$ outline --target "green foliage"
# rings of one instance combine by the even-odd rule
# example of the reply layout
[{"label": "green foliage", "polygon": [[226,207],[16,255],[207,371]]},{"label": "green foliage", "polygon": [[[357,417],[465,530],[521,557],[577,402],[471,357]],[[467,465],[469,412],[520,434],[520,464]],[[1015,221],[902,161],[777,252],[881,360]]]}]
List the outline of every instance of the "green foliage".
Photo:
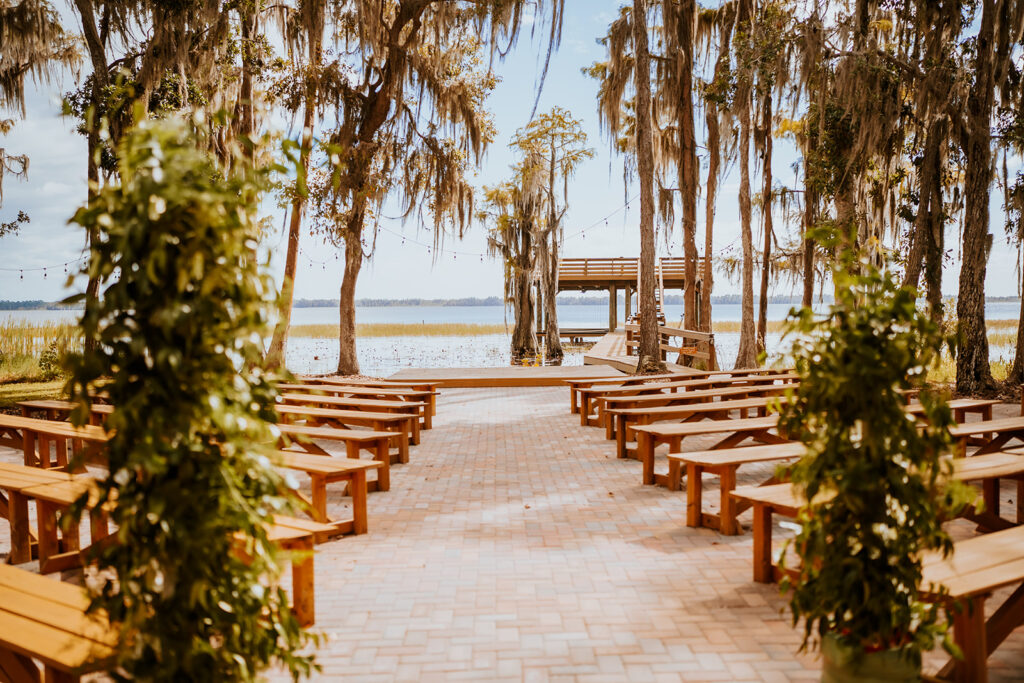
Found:
[{"label": "green foliage", "polygon": [[51,380],[57,378],[61,373],[62,358],[56,342],[52,342],[41,354],[38,363],[40,369],[42,373],[42,380]]},{"label": "green foliage", "polygon": [[272,285],[259,264],[257,206],[270,169],[254,169],[237,150],[226,174],[203,151],[206,122],[198,115],[143,121],[123,136],[117,150],[120,182],[108,183],[72,221],[95,232],[87,273],[101,281],[102,295],[86,301],[81,327],[98,345],[72,358],[69,394],[79,404],[72,419],[85,422],[90,399],[101,382],[115,409],[109,420],[109,476],[99,482],[100,501],[117,500],[111,514],[117,541],[93,551],[106,580],[93,601],[122,626],[126,646],[120,654],[118,677],[147,680],[215,681],[255,679],[268,665],[283,665],[296,679],[312,671],[312,657],[296,653],[311,641],[289,610],[286,593],[278,586],[282,556],[267,539],[264,526],[273,514],[289,510],[285,484],[270,466],[269,449],[274,440],[274,383],[258,369]]},{"label": "green foliage", "polygon": [[792,354],[802,382],[780,414],[780,429],[807,445],[809,454],[791,468],[792,480],[811,502],[800,514],[801,529],[793,544],[802,564],[791,586],[790,606],[795,623],[804,618],[805,642],[832,632],[853,646],[868,649],[897,648],[910,658],[929,648],[944,628],[936,622],[940,607],[919,600],[922,550],[950,551],[953,544],[940,523],[969,501],[969,488],[949,479],[952,465],[949,459],[951,413],[944,399],[922,390],[923,424],[907,416],[902,390],[922,387],[926,373],[938,363],[944,338],[936,326],[916,309],[916,290],[897,287],[890,277],[863,263],[863,275],[850,275],[854,264],[835,271],[837,300],[826,317],[818,317],[808,308],[793,312],[789,331],[797,335]]}]

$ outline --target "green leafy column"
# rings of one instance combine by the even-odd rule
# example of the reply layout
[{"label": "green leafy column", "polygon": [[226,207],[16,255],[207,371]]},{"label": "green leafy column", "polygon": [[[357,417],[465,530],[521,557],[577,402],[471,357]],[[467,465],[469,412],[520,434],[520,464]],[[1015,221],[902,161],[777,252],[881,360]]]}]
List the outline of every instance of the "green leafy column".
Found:
[{"label": "green leafy column", "polygon": [[102,387],[116,409],[110,417],[109,476],[100,482],[101,500],[117,500],[110,519],[117,526],[116,541],[95,551],[105,581],[93,602],[123,626],[126,641],[119,666],[130,678],[201,681],[251,680],[270,665],[283,666],[296,678],[311,672],[312,657],[297,652],[311,641],[289,610],[287,596],[277,585],[280,564],[263,528],[273,513],[288,510],[285,484],[269,465],[268,449],[274,438],[274,383],[257,368],[273,289],[259,262],[257,208],[270,169],[255,168],[239,153],[226,170],[199,149],[207,148],[205,121],[198,115],[158,121],[144,120],[122,138],[117,148],[121,182],[106,185],[72,220],[94,234],[87,273],[101,282],[100,298],[87,300],[81,326],[98,341],[95,349],[71,360],[70,393],[79,404],[74,420],[85,423],[90,397]]}]

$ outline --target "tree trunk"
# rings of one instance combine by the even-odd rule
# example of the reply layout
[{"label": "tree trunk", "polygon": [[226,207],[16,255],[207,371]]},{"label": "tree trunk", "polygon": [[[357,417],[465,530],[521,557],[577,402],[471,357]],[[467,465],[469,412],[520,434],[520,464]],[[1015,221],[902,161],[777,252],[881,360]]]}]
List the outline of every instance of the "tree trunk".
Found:
[{"label": "tree trunk", "polygon": [[[92,202],[99,189],[99,171],[97,163],[99,136],[94,125],[87,135],[87,171],[88,185],[87,194],[88,202]],[[99,285],[99,273],[89,276],[87,283],[85,294],[87,306],[98,299]],[[93,352],[96,348],[97,343],[95,338],[91,333],[87,333],[83,341],[83,349],[86,354]],[[93,225],[87,229],[86,240],[87,249],[91,248],[97,238],[96,229]],[[94,87],[93,92],[93,98],[94,104],[98,95]]]},{"label": "tree trunk", "polygon": [[[301,222],[307,198],[305,192],[296,192],[291,208],[285,266],[278,305],[278,315],[265,364],[268,369],[278,369],[285,366],[287,341],[294,298],[294,284],[297,268],[297,258],[300,238]],[[319,86],[315,73],[322,58],[322,20],[314,23],[313,35],[309,37],[309,54],[311,74],[307,75],[303,122],[303,134],[300,152],[300,163],[302,176],[307,177],[313,140],[313,131]],[[353,345],[352,359],[358,367]],[[356,243],[361,257],[361,244],[357,238]],[[344,338],[345,330],[339,329],[339,335]],[[349,266],[346,260],[346,278]],[[355,271],[357,276],[359,267]],[[352,288],[354,294],[354,280]]]},{"label": "tree trunk", "polygon": [[712,305],[711,300],[713,285],[713,231],[716,208],[718,178],[720,163],[720,137],[717,113],[709,102],[706,113],[708,158],[709,162],[706,187],[705,242],[700,309],[700,329],[709,333],[712,329]]},{"label": "tree trunk", "polygon": [[[748,75],[740,84],[736,98],[737,114],[740,125],[740,136],[738,150],[738,161],[740,172],[739,206],[741,221],[741,236],[743,257],[741,286],[742,292],[741,321],[739,346],[735,368],[750,368],[757,367],[755,339],[755,326],[753,306],[753,248],[752,243],[749,156],[751,129],[750,98],[751,86]],[[751,0],[740,0],[737,9],[737,35],[744,33],[749,35],[752,13]]]},{"label": "tree trunk", "polygon": [[764,139],[762,209],[764,236],[764,246],[763,250],[756,346],[759,354],[766,352],[767,311],[769,282],[771,275],[771,254],[773,227],[772,204],[772,160],[773,144],[771,127],[772,119],[772,97],[770,92],[764,94],[762,110],[762,124]]},{"label": "tree trunk", "polygon": [[[703,267],[701,298],[701,327],[703,331],[712,331],[712,305],[711,300],[713,288],[713,233],[721,159],[721,141],[718,103],[707,101],[705,107],[705,117],[707,129],[706,143],[709,161],[706,192],[704,269]],[[729,67],[730,45],[732,33],[732,24],[720,27],[718,54],[714,71],[714,78],[717,83],[726,77]]]},{"label": "tree trunk", "polygon": [[927,133],[928,137],[922,167],[919,210],[915,224],[915,235],[922,246],[925,274],[925,288],[932,321],[941,322],[944,313],[941,293],[945,218],[942,190],[942,180],[943,160],[941,152],[946,142],[948,130],[948,119],[941,117],[930,124]]},{"label": "tree trunk", "polygon": [[650,68],[645,0],[633,0],[632,27],[636,64],[634,71],[636,95],[636,128],[637,164],[641,198],[640,235],[641,239],[640,260],[640,280],[638,290],[638,301],[640,336],[639,343],[637,373],[662,372],[665,364],[660,360],[660,342],[655,295],[655,254],[653,181],[654,177],[652,124],[651,115]]},{"label": "tree trunk", "polygon": [[682,208],[685,295],[684,302],[684,328],[694,331],[697,327],[698,312],[697,285],[697,253],[696,244],[698,165],[696,151],[692,74],[694,62],[694,46],[693,33],[696,10],[696,0],[682,0],[679,4],[679,43],[685,65],[680,76],[679,131],[680,146],[679,179]]},{"label": "tree trunk", "polygon": [[526,357],[535,357],[538,350],[535,329],[535,312],[532,287],[532,269],[516,267],[513,277],[515,278],[513,300],[515,308],[515,320],[511,344],[511,353],[513,362],[517,362]]},{"label": "tree trunk", "polygon": [[561,345],[556,305],[559,251],[558,236],[557,230],[550,230],[551,243],[547,255],[548,261],[544,270],[544,309],[546,338],[545,343],[547,359],[561,361],[564,356],[564,352]]},{"label": "tree trunk", "polygon": [[1024,382],[1024,264],[1019,263],[1018,266],[1020,270],[1021,280],[1020,286],[1021,300],[1018,323],[1018,328],[1015,349],[1014,360],[1005,382],[1008,389],[1018,389]]},{"label": "tree trunk", "polygon": [[994,386],[989,363],[989,350],[985,320],[985,279],[991,240],[989,232],[989,191],[991,183],[991,117],[994,101],[994,43],[995,17],[1001,3],[997,0],[982,0],[981,23],[976,42],[976,62],[975,77],[967,102],[967,147],[964,151],[966,160],[964,189],[965,201],[962,259],[957,304],[957,314],[959,322],[956,385],[958,393],[969,394],[990,391]]},{"label": "tree trunk", "polygon": [[[340,320],[339,327],[339,358],[337,371],[339,375],[350,375],[359,374],[360,370],[356,345],[355,294],[358,275],[363,261],[363,254],[359,231],[347,229],[345,233],[345,251],[343,280],[340,288],[339,307]],[[362,224],[362,215],[353,219],[360,228]]]}]

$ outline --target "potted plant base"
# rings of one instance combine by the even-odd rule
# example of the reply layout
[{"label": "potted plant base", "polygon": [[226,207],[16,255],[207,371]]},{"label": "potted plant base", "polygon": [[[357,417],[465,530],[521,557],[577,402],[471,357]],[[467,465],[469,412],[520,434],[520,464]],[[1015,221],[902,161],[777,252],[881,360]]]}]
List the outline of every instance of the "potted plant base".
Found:
[{"label": "potted plant base", "polygon": [[910,653],[894,649],[866,652],[862,649],[844,643],[830,633],[823,638],[821,646],[823,661],[821,682],[827,683],[916,683],[921,678],[921,659],[919,653]]}]

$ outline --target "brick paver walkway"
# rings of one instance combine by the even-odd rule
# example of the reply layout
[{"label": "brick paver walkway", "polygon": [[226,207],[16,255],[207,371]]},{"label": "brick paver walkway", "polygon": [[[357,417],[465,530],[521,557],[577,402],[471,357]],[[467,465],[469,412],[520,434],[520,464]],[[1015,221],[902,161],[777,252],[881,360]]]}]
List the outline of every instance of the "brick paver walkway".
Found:
[{"label": "brick paver walkway", "polygon": [[[706,529],[688,529],[684,523],[684,494],[640,485],[640,463],[615,459],[613,442],[604,441],[604,430],[581,427],[568,410],[568,390],[560,388],[443,390],[433,428],[411,452],[411,463],[392,467],[392,491],[369,496],[370,533],[320,545],[316,560],[317,628],[327,636],[319,652],[323,680],[368,681],[771,681],[818,680],[820,667],[813,655],[797,655],[800,639],[777,588],[751,581],[751,536],[725,537]],[[1016,634],[991,659],[992,681],[1024,680],[1024,634]],[[740,484],[764,479],[771,469],[740,471]],[[346,501],[334,494],[330,506],[341,515]],[[6,551],[8,529],[1,525],[0,552]],[[17,461],[16,453],[0,449],[0,458]],[[717,492],[717,479],[707,478],[708,493]]]}]

